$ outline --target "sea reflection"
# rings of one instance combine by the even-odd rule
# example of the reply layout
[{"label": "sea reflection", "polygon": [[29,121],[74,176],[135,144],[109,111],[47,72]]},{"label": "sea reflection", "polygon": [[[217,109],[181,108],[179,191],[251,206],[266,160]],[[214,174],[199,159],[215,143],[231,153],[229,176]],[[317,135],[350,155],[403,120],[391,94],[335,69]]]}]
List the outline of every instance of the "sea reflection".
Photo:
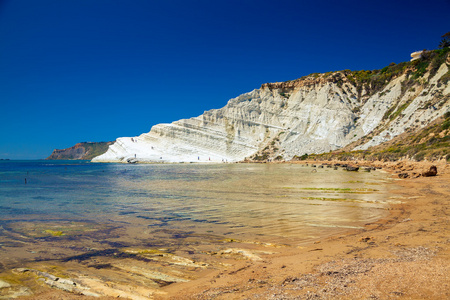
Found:
[{"label": "sea reflection", "polygon": [[[107,164],[43,162],[39,163],[7,167],[3,166],[1,170],[3,180],[0,184],[0,215],[11,220],[24,215],[33,215],[35,219],[59,218],[64,220],[127,224],[154,228],[177,229],[188,228],[202,232],[213,232],[220,235],[225,234],[237,239],[254,239],[291,244],[298,244],[313,237],[332,234],[337,230],[356,227],[384,216],[387,193],[386,176],[378,171],[354,173],[326,168],[311,172],[312,168],[294,164],[217,164],[213,165],[191,164],[130,165],[120,164]],[[21,182],[24,176],[28,177],[28,184]]]},{"label": "sea reflection", "polygon": [[388,191],[385,184],[386,177],[378,172],[351,173],[342,170],[320,169],[315,173],[311,173],[311,169],[301,165],[273,164],[225,164],[221,165],[145,165],[133,166],[122,176],[110,178],[115,189],[129,193],[122,196],[122,210],[133,209],[128,215],[151,220],[159,220],[161,225],[171,228],[180,228],[187,227],[202,231],[206,228],[211,232],[230,235],[237,239],[258,239],[265,242],[281,242],[291,244],[297,244],[311,238],[330,234],[340,229],[355,228],[382,217],[387,213],[384,209]]},{"label": "sea reflection", "polygon": [[[68,162],[39,161],[0,163],[0,278],[10,278],[12,282],[21,282],[26,278],[35,291],[43,288],[41,284],[32,284],[37,277],[31,274],[42,272],[75,279],[78,285],[95,294],[126,297],[146,297],[166,285],[198,278],[204,269],[220,269],[239,260],[256,260],[281,247],[293,247],[353,228],[360,228],[364,224],[385,216],[389,191],[394,186],[385,184],[389,179],[381,171],[356,173],[324,168],[311,173],[312,168],[294,164],[219,164],[215,165],[187,164],[132,165],[124,164],[94,164],[87,162]],[[11,289],[0,289],[0,297],[14,297],[29,288],[16,283]],[[26,276],[17,270],[25,266],[32,269]]]}]

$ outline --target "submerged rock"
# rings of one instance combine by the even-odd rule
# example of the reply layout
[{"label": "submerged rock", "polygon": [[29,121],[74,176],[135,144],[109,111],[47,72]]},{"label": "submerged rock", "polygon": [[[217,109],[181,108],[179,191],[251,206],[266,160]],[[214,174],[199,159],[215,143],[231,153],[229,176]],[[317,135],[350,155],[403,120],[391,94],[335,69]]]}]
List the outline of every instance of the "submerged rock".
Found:
[{"label": "submerged rock", "polygon": [[226,255],[241,256],[242,258],[254,261],[260,261],[263,259],[262,258],[251,252],[247,250],[243,249],[235,249],[231,248],[229,249],[223,250],[219,252],[218,251],[218,255]]},{"label": "submerged rock", "polygon": [[46,272],[42,272],[34,269],[22,268],[18,268],[14,270],[17,273],[24,273],[29,272],[33,273],[39,277],[39,280],[51,287],[60,289],[69,292],[82,295],[89,296],[99,297],[100,295],[96,293],[90,291],[89,292],[90,288],[81,285],[74,280],[70,279],[61,278]]},{"label": "submerged rock", "polygon": [[11,286],[9,283],[2,280],[0,280],[0,289],[5,288],[7,288]]},{"label": "submerged rock", "polygon": [[32,291],[28,288],[24,286],[11,286],[9,287],[5,287],[4,289],[0,289],[0,299],[13,299],[30,296],[33,295]]}]

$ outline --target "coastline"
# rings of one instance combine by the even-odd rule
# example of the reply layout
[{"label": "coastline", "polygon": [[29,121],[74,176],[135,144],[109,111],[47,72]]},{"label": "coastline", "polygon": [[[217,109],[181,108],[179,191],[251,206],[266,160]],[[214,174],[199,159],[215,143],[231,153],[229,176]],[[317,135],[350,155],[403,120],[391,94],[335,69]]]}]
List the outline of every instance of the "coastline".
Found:
[{"label": "coastline", "polygon": [[[228,269],[214,271],[195,281],[169,286],[163,289],[168,295],[156,299],[329,299],[337,298],[342,299],[448,299],[450,295],[449,257],[450,251],[448,235],[450,236],[448,201],[450,197],[450,166],[445,162],[414,162],[406,161],[382,163],[383,162],[347,161],[342,163],[365,166],[381,167],[395,178],[401,173],[418,174],[428,169],[432,165],[438,165],[438,176],[400,179],[395,183],[401,188],[393,192],[401,199],[401,204],[392,204],[389,209],[390,214],[385,218],[366,224],[364,229],[356,229],[312,243],[296,249],[281,249],[275,254],[264,256],[262,261],[253,262],[245,261],[232,266]],[[295,163],[339,163],[336,161],[304,161]]]},{"label": "coastline", "polygon": [[[230,255],[229,260],[212,268],[204,269],[186,265],[184,271],[197,273],[186,282],[179,281],[166,284],[161,280],[158,290],[141,281],[151,275],[147,274],[143,277],[136,276],[133,267],[143,268],[152,262],[127,258],[133,248],[115,249],[125,255],[118,260],[113,256],[100,254],[90,259],[60,263],[56,260],[46,261],[43,256],[38,261],[27,263],[25,267],[3,272],[0,277],[0,289],[4,292],[14,288],[17,292],[14,296],[20,296],[19,286],[30,288],[34,294],[24,292],[22,299],[112,299],[116,297],[135,299],[386,299],[396,298],[417,299],[447,299],[449,290],[448,259],[449,251],[448,200],[450,196],[450,166],[445,162],[436,163],[400,161],[387,163],[375,162],[370,166],[383,168],[380,172],[387,173],[398,180],[387,180],[391,192],[384,198],[394,200],[390,206],[384,208],[383,218],[365,224],[363,229],[359,228],[348,229],[303,243],[296,247],[285,247],[268,243],[237,248],[239,241],[219,255]],[[60,276],[62,284],[74,280],[81,289],[86,282],[96,291],[103,290],[98,298],[89,295],[88,289],[80,296],[80,290],[68,292],[65,286],[57,287]],[[438,176],[402,179],[398,178],[401,173],[417,173],[429,168],[432,163],[438,166]],[[309,164],[304,170],[315,170],[311,165],[338,163],[369,166],[367,161],[302,161],[285,164]],[[40,249],[36,245],[27,249],[40,253],[53,250],[54,245]],[[12,284],[12,288],[1,286],[2,278]],[[204,261],[198,254],[191,263]],[[110,280],[112,273],[117,274],[116,281]],[[67,257],[69,253],[66,248],[63,256]],[[99,247],[108,251],[112,247]],[[53,275],[59,277],[52,281]],[[362,178],[369,174],[360,174]]]}]

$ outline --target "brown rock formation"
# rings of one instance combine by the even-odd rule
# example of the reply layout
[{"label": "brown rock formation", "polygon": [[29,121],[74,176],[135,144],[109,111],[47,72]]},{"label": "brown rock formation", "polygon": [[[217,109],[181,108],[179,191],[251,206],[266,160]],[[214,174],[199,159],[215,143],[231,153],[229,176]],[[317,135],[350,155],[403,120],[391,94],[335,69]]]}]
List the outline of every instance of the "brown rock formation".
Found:
[{"label": "brown rock formation", "polygon": [[422,173],[422,176],[426,177],[435,176],[437,175],[437,167],[433,165],[434,166],[431,166],[429,170]]},{"label": "brown rock formation", "polygon": [[96,156],[100,155],[104,153],[108,150],[109,145],[113,144],[113,142],[82,142],[75,145],[69,148],[63,149],[55,149],[51,155],[46,160],[89,160]]}]

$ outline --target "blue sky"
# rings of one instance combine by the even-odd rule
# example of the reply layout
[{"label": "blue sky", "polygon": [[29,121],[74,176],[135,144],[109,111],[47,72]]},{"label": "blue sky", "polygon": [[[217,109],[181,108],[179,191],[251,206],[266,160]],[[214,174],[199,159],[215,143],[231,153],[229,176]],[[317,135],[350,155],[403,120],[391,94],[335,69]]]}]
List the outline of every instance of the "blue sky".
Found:
[{"label": "blue sky", "polygon": [[349,69],[354,70],[382,68],[390,63],[409,60],[410,53],[417,50],[437,48],[441,35],[450,31],[450,0],[422,1],[299,1],[193,0],[189,1],[113,0],[0,0],[0,158],[21,159],[36,159],[48,157],[55,148],[62,149],[83,141],[110,141],[122,136],[134,136],[149,131],[153,125],[201,115],[206,110],[223,107],[229,99],[259,87],[262,83],[290,80],[312,73]]}]

